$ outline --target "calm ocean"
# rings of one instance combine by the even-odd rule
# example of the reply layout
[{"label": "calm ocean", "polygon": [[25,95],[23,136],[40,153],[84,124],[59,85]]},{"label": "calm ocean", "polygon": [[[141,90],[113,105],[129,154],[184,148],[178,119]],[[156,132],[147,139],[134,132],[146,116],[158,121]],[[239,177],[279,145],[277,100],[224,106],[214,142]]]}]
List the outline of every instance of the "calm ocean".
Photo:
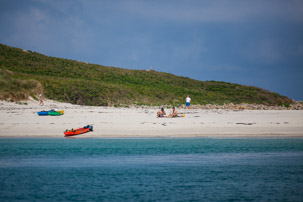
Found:
[{"label": "calm ocean", "polygon": [[303,201],[303,139],[247,139],[243,138],[235,139],[192,138],[182,139],[80,139],[61,138],[55,139],[41,138],[13,139],[0,139],[0,201],[151,201]]}]

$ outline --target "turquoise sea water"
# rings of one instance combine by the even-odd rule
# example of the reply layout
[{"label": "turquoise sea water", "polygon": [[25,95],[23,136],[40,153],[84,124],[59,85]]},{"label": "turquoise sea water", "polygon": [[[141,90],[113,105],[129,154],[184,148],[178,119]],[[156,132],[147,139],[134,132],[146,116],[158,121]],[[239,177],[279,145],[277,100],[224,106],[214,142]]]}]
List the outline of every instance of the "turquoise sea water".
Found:
[{"label": "turquoise sea water", "polygon": [[171,139],[61,139],[34,138],[23,139],[17,138],[13,139],[0,139],[0,201],[95,201],[267,201],[303,201],[303,139],[217,139],[205,138]]}]

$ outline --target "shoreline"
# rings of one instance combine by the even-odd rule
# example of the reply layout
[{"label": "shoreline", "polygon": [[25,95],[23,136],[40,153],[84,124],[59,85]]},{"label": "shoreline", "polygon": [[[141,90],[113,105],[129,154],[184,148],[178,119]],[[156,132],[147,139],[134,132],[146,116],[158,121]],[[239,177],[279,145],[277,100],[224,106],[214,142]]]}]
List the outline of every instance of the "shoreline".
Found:
[{"label": "shoreline", "polygon": [[[303,138],[303,110],[242,110],[206,109],[187,109],[177,108],[179,115],[186,117],[170,118],[156,118],[156,112],[160,109],[153,107],[135,107],[125,108],[103,107],[73,105],[68,103],[61,103],[50,100],[44,100],[45,106],[39,106],[38,101],[30,100],[23,104],[18,104],[4,101],[0,101],[0,138],[87,138],[104,138],[108,139],[113,138],[161,138],[165,139],[174,138]],[[94,131],[80,135],[69,137],[64,137],[63,132],[67,129],[84,127],[83,126],[93,123]],[[37,111],[47,110],[52,109],[65,110],[64,115],[60,116],[50,116],[42,117],[37,115]],[[171,113],[171,109],[165,109],[167,114]]]},{"label": "shoreline", "polygon": [[179,139],[302,139],[303,135],[293,135],[285,136],[284,134],[276,135],[278,134],[268,135],[267,134],[261,135],[233,135],[227,134],[229,135],[219,135],[213,136],[215,135],[190,136],[192,135],[184,136],[148,136],[144,137],[140,136],[114,136],[110,135],[106,136],[86,136],[84,135],[67,137],[63,136],[52,136],[54,135],[46,136],[0,136],[0,140],[3,139],[63,139],[61,138],[68,139],[121,139],[125,140],[130,139]]}]

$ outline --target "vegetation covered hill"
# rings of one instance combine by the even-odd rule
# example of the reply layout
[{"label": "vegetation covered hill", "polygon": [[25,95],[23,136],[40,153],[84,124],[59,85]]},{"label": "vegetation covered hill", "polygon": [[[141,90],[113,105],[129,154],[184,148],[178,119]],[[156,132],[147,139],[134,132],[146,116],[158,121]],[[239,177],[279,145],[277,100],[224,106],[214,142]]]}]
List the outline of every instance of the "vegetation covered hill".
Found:
[{"label": "vegetation covered hill", "polygon": [[254,87],[222,82],[210,81],[204,82],[161,72],[141,70],[130,70],[119,68],[85,63],[77,61],[45,56],[38,53],[11,47],[0,44],[0,64],[1,72],[0,76],[1,80],[0,99],[6,99],[10,96],[14,96],[21,92],[25,96],[18,96],[23,99],[27,95],[35,93],[43,89],[44,95],[50,99],[67,102],[75,104],[90,105],[101,105],[105,106],[115,104],[129,104],[162,105],[164,104],[175,105],[183,104],[186,96],[189,95],[192,99],[192,104],[203,104],[244,103],[253,103],[269,105],[288,105],[293,101],[284,96]]},{"label": "vegetation covered hill", "polygon": [[25,80],[14,78],[14,73],[8,70],[4,69],[0,69],[0,100],[8,100],[17,101],[29,99],[27,98],[31,95],[34,99],[38,100],[38,99],[35,95],[42,91],[42,87],[40,83],[38,81],[34,80]]}]

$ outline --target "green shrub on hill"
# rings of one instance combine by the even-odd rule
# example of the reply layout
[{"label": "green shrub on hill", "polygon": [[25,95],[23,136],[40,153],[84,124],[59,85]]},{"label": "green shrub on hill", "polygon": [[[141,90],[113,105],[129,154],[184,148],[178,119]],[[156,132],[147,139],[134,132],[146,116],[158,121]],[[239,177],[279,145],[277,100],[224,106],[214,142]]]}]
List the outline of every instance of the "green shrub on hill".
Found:
[{"label": "green shrub on hill", "polygon": [[41,90],[42,92],[42,87],[40,83],[38,81],[34,80],[24,80],[16,78],[14,78],[14,73],[8,70],[4,69],[0,69],[0,99],[3,100],[9,100],[13,101],[26,100],[30,95],[34,98],[35,98],[35,94],[38,94]]},{"label": "green shrub on hill", "polygon": [[[179,105],[183,104],[186,96],[190,94],[193,104],[220,104],[233,102],[234,103],[255,103],[269,105],[286,105],[292,102],[292,100],[284,96],[258,88],[223,82],[209,81],[204,82],[161,72],[140,70],[130,70],[93,64],[89,64],[77,61],[45,56],[41,54],[16,48],[9,47],[0,44],[0,68],[9,70],[14,73],[14,78],[20,81],[32,81],[29,83],[22,83],[25,89],[37,88],[36,84],[41,83],[43,87],[45,95],[50,99],[84,105],[117,105],[122,104],[127,105],[131,104],[146,105],[161,105],[166,104],[175,105]],[[14,88],[6,88],[6,91],[1,91],[1,95],[8,91],[11,95],[21,91],[16,87],[20,84],[15,84]],[[7,82],[4,76],[1,82]]]}]

